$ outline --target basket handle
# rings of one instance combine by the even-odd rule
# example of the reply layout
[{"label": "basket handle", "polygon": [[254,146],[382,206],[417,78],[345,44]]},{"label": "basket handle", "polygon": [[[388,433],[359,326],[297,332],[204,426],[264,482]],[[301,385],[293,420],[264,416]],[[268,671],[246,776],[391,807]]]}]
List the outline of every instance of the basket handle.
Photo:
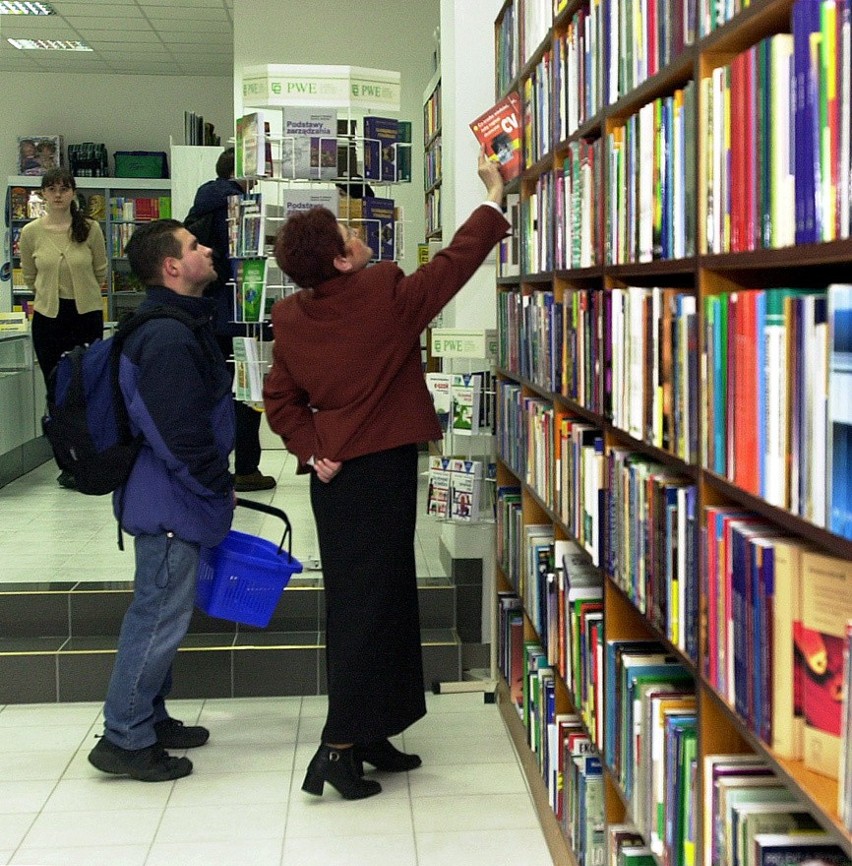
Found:
[{"label": "basket handle", "polygon": [[285,523],[285,528],[278,551],[279,556],[282,552],[286,541],[287,543],[287,554],[288,560],[292,559],[291,549],[292,541],[292,528],[287,514],[282,510],[270,505],[252,500],[237,498],[236,505],[242,507],[267,514],[281,519]]}]

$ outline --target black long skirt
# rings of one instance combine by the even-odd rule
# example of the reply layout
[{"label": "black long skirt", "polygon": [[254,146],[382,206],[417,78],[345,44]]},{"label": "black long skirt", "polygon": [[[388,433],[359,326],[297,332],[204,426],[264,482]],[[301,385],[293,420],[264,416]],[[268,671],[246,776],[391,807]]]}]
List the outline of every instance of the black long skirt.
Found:
[{"label": "black long skirt", "polygon": [[414,548],[417,496],[417,446],[408,445],[346,461],[337,476],[327,484],[311,476],[311,501],[317,527],[326,598],[326,655],[329,707],[322,738],[325,743],[365,743],[396,735],[426,714]]}]

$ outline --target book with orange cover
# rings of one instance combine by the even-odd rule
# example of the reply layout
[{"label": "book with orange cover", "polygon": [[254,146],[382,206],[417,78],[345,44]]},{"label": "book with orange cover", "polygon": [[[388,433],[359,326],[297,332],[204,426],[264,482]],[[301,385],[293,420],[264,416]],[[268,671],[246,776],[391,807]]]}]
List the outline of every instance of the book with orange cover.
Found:
[{"label": "book with orange cover", "polygon": [[491,159],[498,162],[503,180],[507,182],[518,176],[522,168],[521,135],[521,107],[519,95],[513,91],[501,99],[493,106],[473,121],[469,126],[484,149],[487,156]]}]

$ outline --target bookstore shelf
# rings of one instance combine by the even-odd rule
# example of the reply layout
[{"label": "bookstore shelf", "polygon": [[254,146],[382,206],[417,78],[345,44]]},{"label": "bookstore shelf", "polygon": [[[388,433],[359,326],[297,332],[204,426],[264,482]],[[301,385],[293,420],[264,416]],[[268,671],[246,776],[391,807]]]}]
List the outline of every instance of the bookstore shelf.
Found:
[{"label": "bookstore shelf", "polygon": [[[766,609],[758,612],[747,606],[767,603],[758,600],[756,584],[737,597],[738,587],[725,589],[716,583],[720,578],[712,569],[734,568],[707,559],[708,514],[727,510],[730,520],[755,523],[755,528],[733,530],[747,558],[752,550],[773,549],[773,538],[780,537],[782,546],[804,546],[802,556],[829,557],[848,573],[852,561],[852,539],[831,530],[831,498],[819,505],[814,502],[829,493],[831,478],[824,473],[826,463],[818,463],[825,450],[811,438],[809,425],[831,424],[818,413],[822,391],[813,400],[807,394],[796,404],[782,405],[788,423],[798,436],[795,455],[801,462],[793,471],[789,467],[793,440],[783,440],[786,450],[785,489],[777,500],[769,450],[755,450],[756,478],[748,472],[752,452],[741,451],[740,439],[767,435],[759,426],[769,416],[765,395],[760,406],[750,406],[742,394],[761,393],[756,385],[748,392],[740,389],[740,380],[720,386],[715,378],[718,367],[717,347],[712,343],[720,326],[712,303],[721,303],[727,316],[728,307],[742,311],[736,323],[742,330],[729,332],[737,337],[736,356],[744,371],[754,348],[756,370],[763,371],[767,360],[753,344],[762,343],[763,333],[745,330],[752,322],[745,319],[755,296],[768,297],[777,289],[777,297],[797,295],[781,316],[788,330],[784,337],[794,347],[782,362],[801,367],[814,364],[813,356],[807,354],[818,338],[820,352],[831,343],[820,328],[832,334],[830,295],[822,294],[816,301],[816,314],[806,298],[799,307],[796,300],[820,289],[824,293],[827,285],[849,282],[848,266],[852,262],[852,217],[849,214],[850,152],[852,151],[852,127],[849,107],[850,87],[826,98],[797,80],[798,94],[808,93],[811,101],[824,101],[809,109],[816,123],[828,124],[827,112],[836,110],[845,131],[822,129],[824,153],[811,154],[819,178],[819,160],[828,152],[840,167],[822,170],[822,178],[830,178],[837,188],[837,204],[832,201],[835,193],[796,187],[794,201],[792,187],[779,191],[769,187],[775,181],[770,173],[772,154],[784,149],[775,140],[775,124],[781,122],[770,118],[778,103],[770,103],[769,86],[782,93],[785,88],[774,83],[770,41],[779,34],[792,34],[775,40],[772,45],[790,45],[789,75],[794,74],[793,38],[798,38],[795,13],[810,3],[809,10],[821,8],[819,0],[752,0],[752,4],[670,1],[662,5],[652,1],[608,3],[607,0],[569,0],[567,3],[507,0],[495,24],[495,69],[521,70],[517,75],[503,77],[496,100],[512,90],[524,94],[527,84],[537,89],[531,100],[521,97],[526,112],[529,105],[536,114],[524,117],[540,136],[543,128],[550,139],[543,152],[524,153],[531,164],[523,169],[520,179],[507,186],[506,195],[519,196],[521,221],[515,224],[522,250],[533,247],[532,262],[542,271],[527,273],[521,255],[520,273],[496,277],[500,327],[512,327],[505,342],[507,356],[501,353],[496,371],[499,391],[505,387],[506,402],[499,402],[498,491],[502,489],[507,497],[506,515],[516,506],[513,519],[521,521],[506,530],[508,540],[500,540],[500,505],[498,498],[498,542],[495,589],[505,597],[498,601],[499,613],[505,613],[506,594],[513,593],[521,598],[525,638],[540,640],[549,661],[553,649],[533,625],[541,615],[541,598],[530,600],[529,587],[517,586],[525,580],[533,582],[532,596],[541,592],[535,581],[560,581],[567,570],[554,554],[554,544],[576,542],[577,547],[589,550],[589,525],[595,526],[595,556],[589,556],[588,568],[597,567],[603,574],[603,612],[601,626],[604,644],[621,641],[654,641],[694,680],[695,751],[691,786],[695,798],[706,782],[703,758],[713,755],[753,753],[772,770],[795,798],[811,811],[817,823],[829,833],[833,844],[852,857],[852,831],[842,823],[838,813],[839,781],[810,768],[817,765],[818,751],[791,760],[773,746],[776,733],[773,700],[766,693],[766,644],[746,648],[723,643],[748,622],[748,640],[768,642],[772,639],[754,630],[767,624],[757,616],[766,617]],[[654,233],[681,231],[687,236],[679,257],[660,257],[673,247],[661,246],[656,234],[652,253],[651,247],[618,249],[617,255],[607,247],[611,227],[609,220],[621,220],[626,206],[607,197],[616,191],[609,184],[616,159],[636,159],[636,176],[629,178],[639,188],[642,143],[637,143],[635,153],[614,156],[604,147],[597,148],[583,169],[601,173],[593,181],[592,213],[601,207],[603,214],[595,213],[597,238],[592,232],[592,259],[566,258],[564,261],[596,264],[571,269],[553,268],[555,246],[577,243],[577,237],[565,240],[557,234],[579,230],[545,218],[559,207],[578,210],[571,217],[580,224],[587,216],[569,185],[576,182],[564,166],[577,143],[596,142],[607,146],[612,132],[625,128],[652,104],[661,105],[676,98],[676,94],[687,87],[692,103],[680,103],[688,161],[676,167],[684,176],[682,197],[675,203],[671,189],[661,179],[675,160],[671,138],[660,142],[650,159],[658,160],[651,202],[637,198],[626,230],[640,235],[642,221],[659,220],[663,211],[662,223],[654,222]],[[566,95],[568,75],[558,54],[575,24],[592,44],[596,38],[602,47],[611,23],[605,16],[623,14],[630,9],[633,16],[627,27],[647,26],[641,15],[653,16],[658,6],[679,16],[676,23],[683,28],[680,48],[673,41],[660,48],[657,69],[649,65],[640,45],[635,54],[628,44],[618,61],[623,62],[626,53],[629,64],[639,55],[645,66],[629,84],[630,75],[615,63],[612,69],[604,68],[609,59],[606,48],[596,57],[585,42],[577,49],[582,65],[583,51],[586,51],[584,68],[574,85],[583,106],[575,129],[563,129],[564,139],[558,139],[559,116],[571,110],[559,102]],[[670,569],[662,576],[664,598],[667,591],[672,594],[662,601],[653,597],[654,608],[645,595],[635,601],[621,584],[623,577],[611,548],[615,538],[641,545],[630,533],[648,533],[647,545],[674,546],[687,565],[663,563],[661,567]],[[733,183],[730,198],[722,202],[713,186],[713,136],[717,133],[711,127],[713,100],[718,94],[710,88],[715,75],[729,87],[748,80],[748,88],[765,85],[765,91],[748,92],[749,103],[732,103],[727,134],[734,140],[741,128],[743,144],[730,145],[733,161],[741,160],[730,172],[741,180],[742,190]],[[837,46],[832,41],[833,18],[823,18],[824,49],[811,38],[810,51],[822,52],[822,60],[810,55],[811,66],[803,75],[849,75],[852,66],[852,5],[837,2]],[[823,196],[814,207],[835,215],[836,225],[813,230],[826,232],[815,240],[796,224],[796,242],[778,240],[772,220],[783,218],[770,210],[770,201],[777,198],[782,208],[804,208],[810,196]],[[504,714],[531,784],[541,786],[541,757],[531,751],[511,698],[514,683],[501,683],[498,693],[508,707]],[[621,775],[603,758],[604,812],[609,823],[630,821],[634,792],[625,788]],[[689,861],[683,853],[683,860],[667,851],[654,850],[654,862],[673,866],[676,861],[711,866],[711,852],[704,849],[705,832],[715,816],[702,814],[703,801],[695,799],[688,805],[696,810],[694,833],[683,845],[692,845]],[[525,17],[542,10],[551,22],[545,38],[526,52],[516,44],[523,43],[523,26],[530,19],[536,27],[539,21]],[[674,587],[665,584],[670,571],[681,572],[681,582],[691,581],[686,597],[690,607],[681,609],[676,625],[666,618],[676,606]],[[667,491],[663,509],[669,520],[683,519],[686,529],[672,529],[663,519],[646,529],[640,520],[654,518],[653,508],[661,507],[651,500],[657,485]],[[615,300],[633,297],[634,289],[645,305],[641,317],[628,320],[629,300],[620,312],[623,331],[616,330],[609,316],[614,316]],[[637,486],[649,485],[644,494],[650,498],[627,501],[621,487],[611,488],[613,478],[627,490],[634,465],[646,468]],[[556,713],[565,712],[568,692],[566,672],[555,664]],[[552,845],[556,863],[570,856],[583,866],[587,851],[572,852],[568,837]],[[536,800],[544,827],[554,829],[551,800],[547,796],[547,782]],[[567,313],[568,298],[582,298],[584,318],[576,320],[571,343],[565,340],[573,323]],[[561,493],[568,498],[559,500],[559,472],[564,472],[565,461],[575,460],[575,475],[569,475],[572,488]],[[514,531],[521,564],[511,563],[512,576],[501,561]],[[792,327],[804,327],[796,317],[813,316],[805,321],[819,329],[810,337],[812,344],[792,342],[800,335]],[[616,341],[638,339],[644,353],[637,359],[629,356]],[[588,434],[589,439],[560,439],[560,419],[574,425],[580,436]],[[728,593],[724,603],[743,606],[734,612],[712,609],[714,620],[707,608],[715,604],[713,596]],[[619,363],[621,418],[614,414],[614,366]],[[814,131],[802,121],[803,129],[793,130],[794,96],[790,101],[790,134],[806,137]],[[576,351],[585,353],[562,366],[549,353]],[[614,694],[614,707],[608,691],[604,698],[605,712],[619,717],[618,694]],[[551,562],[544,564],[541,551],[548,528],[551,530]],[[799,584],[805,565],[789,566],[790,584]],[[564,182],[564,198],[547,199],[543,208],[540,199]],[[639,427],[633,426],[634,391],[640,394]],[[591,411],[562,392],[578,395],[601,411]],[[581,386],[564,378],[573,363],[573,375],[589,379]],[[758,673],[736,668],[757,656]],[[712,237],[712,221],[721,211],[723,230]],[[789,386],[791,395],[800,384],[810,382],[805,372]],[[734,365],[734,336],[731,336],[731,356],[722,355],[721,363]],[[723,408],[731,407],[729,414],[721,413],[721,435],[717,411],[720,392]],[[810,173],[811,164],[806,161],[808,171],[797,161],[789,171]],[[656,428],[658,414],[663,420],[662,449]],[[754,78],[738,79],[737,62]],[[825,375],[827,382],[834,367],[818,367],[818,376]],[[506,40],[507,20],[515,27],[512,40]],[[813,720],[808,726],[822,734],[828,730]],[[606,682],[609,659],[601,663],[601,677]],[[571,512],[578,512],[568,519],[561,512],[567,500]],[[743,55],[766,66],[747,67]],[[550,76],[543,83],[541,70],[550,62]],[[637,518],[634,509],[651,511],[651,517]],[[676,408],[666,402],[681,388]],[[837,598],[844,611],[850,609],[850,599]],[[585,511],[584,497],[592,496],[595,505]],[[764,568],[746,559],[743,568]],[[790,419],[796,413],[802,414],[802,426]],[[640,561],[647,551],[628,552]],[[765,715],[769,713],[772,735],[768,736]],[[566,829],[556,820],[555,831],[564,834]],[[790,709],[790,725],[796,724],[794,708]],[[670,134],[663,124],[655,135]],[[820,34],[818,29],[798,32],[806,35]],[[652,385],[646,367],[654,365]],[[590,454],[593,435],[596,443],[587,463],[586,448]],[[566,441],[577,450],[566,455]],[[678,509],[691,509],[688,516],[678,515]],[[782,712],[778,729],[788,723]],[[555,372],[556,384],[544,385]],[[740,307],[735,308],[739,296],[747,296]],[[662,310],[669,304],[669,313],[650,306],[659,303]],[[840,44],[841,26],[848,42]],[[685,221],[672,229],[676,216]],[[823,3],[834,14],[834,2]],[[716,212],[710,200],[716,192]],[[658,560],[647,559],[649,570]],[[734,472],[734,459],[743,462]],[[613,87],[616,94],[611,100],[608,88]],[[734,327],[726,318],[722,328]],[[765,184],[751,182],[765,176]],[[841,491],[840,514],[845,506]],[[544,704],[537,712],[550,712]],[[512,57],[501,56],[511,48]],[[777,685],[769,679],[770,692]],[[608,734],[602,739],[602,755]],[[513,351],[522,359],[508,357]],[[685,18],[690,9],[695,18]],[[523,531],[538,530],[538,536]],[[773,628],[771,613],[767,628]],[[841,104],[833,109],[831,100]],[[601,161],[593,168],[592,159]],[[828,404],[829,385],[825,386]]]},{"label": "bookstore shelf", "polygon": [[[116,320],[124,313],[130,311],[143,296],[145,292],[129,290],[134,286],[123,250],[124,244],[135,226],[142,222],[171,215],[170,197],[171,183],[170,179],[146,178],[78,177],[76,183],[78,194],[86,199],[87,215],[101,225],[107,249],[107,262],[106,289],[103,293],[105,320]],[[40,189],[41,178],[32,176],[9,176],[8,181],[7,206],[7,223],[10,228],[10,259],[13,265],[13,282],[12,295],[16,298],[32,298],[32,292],[14,282],[19,276],[20,260],[14,248],[16,234],[34,217],[22,213],[19,206],[13,200],[12,189],[23,189],[29,194]]]}]

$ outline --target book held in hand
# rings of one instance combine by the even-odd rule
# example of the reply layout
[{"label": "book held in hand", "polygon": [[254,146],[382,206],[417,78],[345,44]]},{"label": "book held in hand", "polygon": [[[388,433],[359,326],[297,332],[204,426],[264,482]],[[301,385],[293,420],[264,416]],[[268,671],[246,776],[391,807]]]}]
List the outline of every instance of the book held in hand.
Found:
[{"label": "book held in hand", "polygon": [[521,115],[521,105],[519,95],[513,91],[504,97],[470,124],[471,129],[479,142],[485,149],[486,156],[499,163],[500,171],[504,181],[508,182],[520,174],[522,167],[521,138],[522,134],[520,121]]}]

